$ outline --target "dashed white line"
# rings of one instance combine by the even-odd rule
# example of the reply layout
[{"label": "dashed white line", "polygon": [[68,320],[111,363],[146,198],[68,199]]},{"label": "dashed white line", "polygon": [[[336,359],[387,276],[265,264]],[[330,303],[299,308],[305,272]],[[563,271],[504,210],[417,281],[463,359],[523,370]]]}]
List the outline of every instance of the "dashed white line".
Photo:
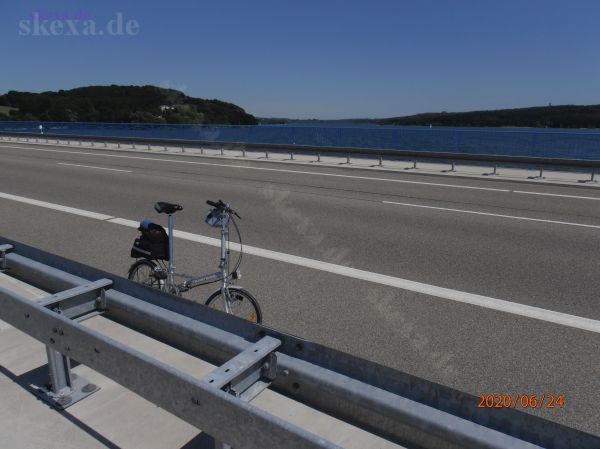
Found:
[{"label": "dashed white line", "polygon": [[86,168],[104,170],[120,172],[131,173],[133,172],[130,170],[117,169],[101,167],[85,165],[76,164],[68,163],[62,163],[60,162],[56,164],[58,165],[69,166]]},{"label": "dashed white line", "polygon": [[83,155],[101,157],[106,157],[153,161],[209,166],[224,167],[251,170],[301,174],[308,175],[355,179],[421,185],[462,189],[503,192],[511,192],[507,189],[490,188],[440,183],[432,183],[420,181],[402,180],[398,179],[360,176],[295,170],[250,166],[246,165],[222,164],[216,163],[160,158],[106,154],[60,150],[34,148],[0,145],[0,147],[8,148],[23,149],[33,151],[62,153]]},{"label": "dashed white line", "polygon": [[600,201],[600,197],[583,196],[515,190],[459,185],[440,183],[431,183],[427,182],[362,176],[316,172],[260,167],[255,167],[244,165],[222,164],[206,162],[177,160],[162,158],[145,157],[95,153],[91,152],[83,152],[34,148],[21,146],[1,145],[0,143],[0,147],[6,148],[23,149],[32,151],[49,152],[84,155],[100,157],[107,157],[131,159],[178,163],[199,165],[203,165],[244,169],[304,174],[319,176],[324,176],[357,179],[400,183],[441,187],[487,191],[547,196]]},{"label": "dashed white line", "polygon": [[392,204],[402,206],[421,208],[446,211],[469,214],[488,216],[510,219],[538,222],[573,226],[589,228],[600,229],[599,225],[584,224],[580,223],[558,221],[518,216],[507,215],[483,212],[474,211],[457,209],[423,205],[389,201],[381,201],[385,204]]},{"label": "dashed white line", "polygon": [[579,196],[573,195],[560,194],[550,193],[535,192],[527,191],[514,190],[513,193],[523,194],[536,195],[556,197],[571,198],[576,199],[593,200],[600,201],[600,197]]},{"label": "dashed white line", "polygon": [[[352,278],[445,299],[507,313],[592,332],[600,334],[600,321],[513,302],[469,293],[381,274],[348,267],[303,257],[251,246],[244,244],[244,252],[251,255]],[[92,212],[7,194],[0,193],[0,198],[8,199],[106,221],[115,224],[134,228],[138,228],[138,222],[131,220],[99,214]],[[175,230],[174,236],[182,239],[212,246],[220,246],[220,241],[214,238],[182,231]],[[236,244],[232,244],[230,248],[238,252],[240,247]]]}]

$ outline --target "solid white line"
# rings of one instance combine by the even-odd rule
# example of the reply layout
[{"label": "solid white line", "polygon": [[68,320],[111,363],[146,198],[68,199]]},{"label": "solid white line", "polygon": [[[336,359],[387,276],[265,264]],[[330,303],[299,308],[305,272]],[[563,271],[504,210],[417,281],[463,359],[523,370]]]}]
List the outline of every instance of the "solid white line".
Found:
[{"label": "solid white line", "polygon": [[527,191],[514,190],[513,193],[525,194],[534,195],[549,196],[556,197],[571,198],[578,199],[593,200],[600,201],[600,197],[579,196],[573,195],[560,194],[548,193],[535,192]]},{"label": "solid white line", "polygon": [[[256,256],[352,278],[445,299],[498,311],[526,317],[593,332],[600,333],[600,321],[513,302],[426,284],[395,277],[334,264],[246,245],[244,245],[244,253]],[[218,239],[182,231],[174,230],[174,236],[182,239],[216,247],[220,247],[220,240]],[[113,223],[135,228],[139,226],[138,222],[131,220],[116,218],[107,221]],[[239,252],[239,245],[231,243],[231,249]]]},{"label": "solid white line", "polygon": [[103,170],[113,171],[131,173],[133,172],[130,170],[115,169],[93,166],[84,165],[67,163],[62,163],[60,162],[56,165],[70,166],[87,168]]},{"label": "solid white line", "polygon": [[412,207],[447,211],[470,214],[496,217],[528,221],[547,223],[582,227],[600,229],[600,225],[583,224],[581,223],[567,222],[552,220],[540,219],[527,217],[506,215],[491,213],[472,211],[432,206],[420,205],[416,204],[387,201],[381,201],[385,204],[391,204]]},{"label": "solid white line", "polygon": [[438,183],[434,183],[386,178],[371,177],[328,173],[295,170],[272,168],[248,166],[244,165],[224,164],[194,161],[175,160],[171,159],[136,156],[131,156],[85,152],[33,148],[3,145],[0,145],[0,147],[20,149],[44,152],[51,152],[84,155],[102,157],[107,157],[166,162],[174,163],[198,165],[235,168],[250,170],[266,171],[301,174],[308,175],[334,177],[400,183],[422,185],[441,187],[502,192],[511,192],[507,189],[503,189],[480,187]]},{"label": "solid white line", "polygon": [[[302,257],[250,246],[244,245],[245,253],[256,256],[352,278],[405,290],[494,310],[597,333],[600,333],[600,321],[503,300],[459,291],[372,272],[366,271]],[[8,194],[0,193],[0,198],[3,198],[105,221],[116,224],[137,228],[138,222],[54,204]],[[174,236],[183,239],[213,246],[220,246],[220,240],[213,238],[181,231],[175,231]],[[230,248],[236,251],[240,249],[238,244],[232,244]]]},{"label": "solid white line", "polygon": [[6,193],[0,192],[0,198],[50,209],[85,217],[100,220],[107,220],[114,217],[112,216],[89,211],[56,204],[14,195]]}]

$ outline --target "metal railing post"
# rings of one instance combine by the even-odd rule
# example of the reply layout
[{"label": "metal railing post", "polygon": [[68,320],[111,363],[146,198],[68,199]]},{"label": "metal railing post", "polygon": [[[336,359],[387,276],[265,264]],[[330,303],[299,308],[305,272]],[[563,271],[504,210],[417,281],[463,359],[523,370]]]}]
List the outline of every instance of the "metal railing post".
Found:
[{"label": "metal railing post", "polygon": [[580,183],[597,183],[597,179],[596,181],[595,176],[596,175],[595,171],[592,169],[591,175],[589,179],[579,180]]},{"label": "metal railing post", "polygon": [[379,161],[378,166],[382,167],[383,165],[383,157],[381,156],[379,156]]},{"label": "metal railing post", "polygon": [[350,165],[348,164],[351,164],[351,158],[350,154],[347,154],[346,163],[346,164]]},{"label": "metal railing post", "polygon": [[542,166],[540,167],[539,168],[539,174],[536,176],[529,176],[528,179],[538,179],[542,180],[545,179],[544,174],[544,167]]},{"label": "metal railing post", "polygon": [[447,170],[446,170],[441,171],[446,173],[449,172],[456,172],[455,166],[455,162],[453,160],[451,163],[451,169]]}]

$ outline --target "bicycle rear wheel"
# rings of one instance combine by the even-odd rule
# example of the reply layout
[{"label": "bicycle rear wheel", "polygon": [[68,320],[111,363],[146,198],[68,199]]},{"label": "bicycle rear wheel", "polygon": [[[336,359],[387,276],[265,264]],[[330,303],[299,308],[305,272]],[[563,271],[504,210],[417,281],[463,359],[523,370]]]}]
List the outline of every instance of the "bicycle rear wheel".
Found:
[{"label": "bicycle rear wheel", "polygon": [[153,288],[161,290],[163,288],[164,282],[155,275],[156,264],[149,260],[143,259],[137,261],[129,268],[128,279]]},{"label": "bicycle rear wheel", "polygon": [[[256,299],[247,291],[241,288],[235,287],[228,287],[226,294],[229,296],[230,300],[231,313],[236,316],[259,324],[262,323],[262,312]],[[205,304],[208,307],[226,312],[225,299],[221,290],[217,290],[207,300]]]}]

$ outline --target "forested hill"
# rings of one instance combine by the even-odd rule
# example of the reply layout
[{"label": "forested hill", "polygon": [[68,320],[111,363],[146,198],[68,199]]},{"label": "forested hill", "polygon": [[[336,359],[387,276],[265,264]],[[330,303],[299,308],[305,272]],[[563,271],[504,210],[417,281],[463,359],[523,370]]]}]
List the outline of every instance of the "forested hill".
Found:
[{"label": "forested hill", "polygon": [[564,128],[600,128],[600,105],[581,106],[569,105],[534,107],[514,109],[491,110],[451,113],[429,113],[378,120],[376,122],[381,125],[455,126],[492,127],[541,127]]},{"label": "forested hill", "polygon": [[12,91],[0,96],[0,120],[63,121],[95,122],[190,123],[238,124],[257,124],[256,119],[237,105],[217,100],[209,100],[189,97],[179,91],[151,86],[92,86],[54,92],[33,93]]}]

